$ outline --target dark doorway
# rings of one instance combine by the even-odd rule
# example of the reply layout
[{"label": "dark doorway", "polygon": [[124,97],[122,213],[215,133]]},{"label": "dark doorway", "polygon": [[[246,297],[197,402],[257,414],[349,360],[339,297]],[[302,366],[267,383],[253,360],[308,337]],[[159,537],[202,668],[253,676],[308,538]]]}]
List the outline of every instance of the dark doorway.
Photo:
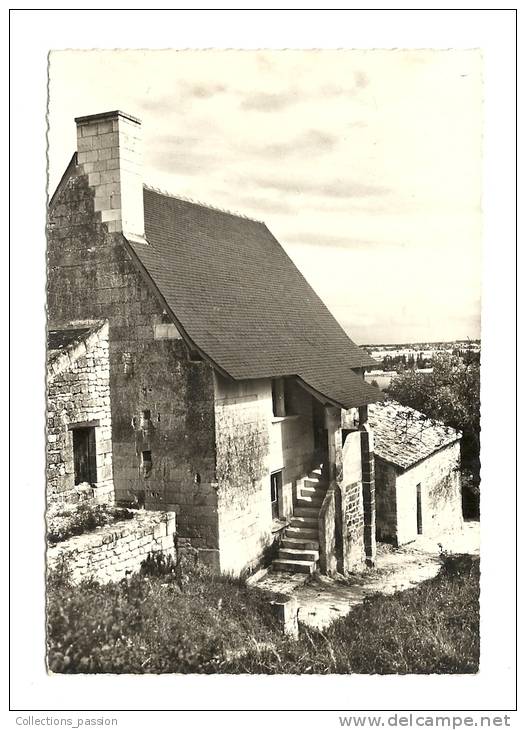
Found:
[{"label": "dark doorway", "polygon": [[96,471],[96,458],[95,431],[95,427],[82,427],[72,429],[73,439],[74,473],[75,485],[83,483],[95,484],[97,480]]},{"label": "dark doorway", "polygon": [[422,536],[422,509],[421,488],[421,484],[418,484],[416,488],[416,505],[417,527],[417,534]]},{"label": "dark doorway", "polygon": [[271,491],[271,504],[272,518],[275,519],[279,518],[279,502],[281,494],[282,488],[282,471],[278,471],[271,474],[271,485],[270,483]]},{"label": "dark doorway", "polygon": [[325,410],[322,404],[313,398],[313,420],[315,457],[317,464],[322,464],[327,467],[328,459],[328,432],[325,426]]}]

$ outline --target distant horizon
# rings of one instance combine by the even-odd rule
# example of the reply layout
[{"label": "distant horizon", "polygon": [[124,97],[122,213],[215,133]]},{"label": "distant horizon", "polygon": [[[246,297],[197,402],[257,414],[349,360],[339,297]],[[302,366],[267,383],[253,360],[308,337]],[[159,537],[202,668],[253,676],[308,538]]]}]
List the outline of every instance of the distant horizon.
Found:
[{"label": "distant horizon", "polygon": [[428,345],[444,344],[467,343],[465,342],[481,343],[481,338],[475,338],[468,337],[464,338],[429,340],[425,339],[421,340],[405,341],[398,340],[391,342],[384,341],[378,342],[357,343],[361,347],[377,347],[384,346],[407,345],[430,344]]}]

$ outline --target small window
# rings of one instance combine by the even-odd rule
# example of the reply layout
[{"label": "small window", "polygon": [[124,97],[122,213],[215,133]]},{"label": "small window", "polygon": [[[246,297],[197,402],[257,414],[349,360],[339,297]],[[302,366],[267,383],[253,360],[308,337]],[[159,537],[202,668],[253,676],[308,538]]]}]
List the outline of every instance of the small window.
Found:
[{"label": "small window", "polygon": [[95,427],[72,428],[73,439],[74,473],[75,485],[83,483],[95,484],[97,480],[96,471]]},{"label": "small window", "polygon": [[416,506],[417,528],[417,535],[423,535],[422,514],[422,501],[421,488],[421,484],[416,485]]},{"label": "small window", "polygon": [[281,495],[282,487],[282,471],[271,473],[270,486],[271,508],[272,518],[275,519],[279,518],[279,503]]},{"label": "small window", "polygon": [[142,474],[144,478],[149,478],[152,470],[152,455],[151,450],[143,450],[141,453],[141,464]]}]

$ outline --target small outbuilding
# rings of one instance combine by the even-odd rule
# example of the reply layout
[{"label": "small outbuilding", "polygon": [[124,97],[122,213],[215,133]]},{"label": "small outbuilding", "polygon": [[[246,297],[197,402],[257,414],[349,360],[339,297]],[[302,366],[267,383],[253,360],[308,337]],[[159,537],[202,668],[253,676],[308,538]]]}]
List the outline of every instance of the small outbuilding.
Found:
[{"label": "small outbuilding", "polygon": [[462,507],[460,473],[460,441],[462,433],[415,410],[391,400],[369,406],[369,421],[374,433],[376,497],[376,539],[400,545],[413,541],[419,535],[432,536],[444,531],[458,529],[462,526]]}]

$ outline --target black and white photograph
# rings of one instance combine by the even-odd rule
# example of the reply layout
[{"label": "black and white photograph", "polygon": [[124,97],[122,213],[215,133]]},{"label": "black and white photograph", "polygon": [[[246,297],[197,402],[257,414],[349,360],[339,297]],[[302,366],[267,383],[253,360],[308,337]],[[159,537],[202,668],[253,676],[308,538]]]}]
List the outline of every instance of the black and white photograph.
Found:
[{"label": "black and white photograph", "polygon": [[47,258],[48,367],[47,397],[48,666],[52,672],[355,673],[472,673],[478,670],[478,559],[480,298],[481,58],[479,51],[116,51],[52,51],[49,62],[49,158],[50,188]]},{"label": "black and white photograph", "polygon": [[[151,710],[157,689],[164,694],[158,709],[188,709],[201,693],[204,708],[215,709],[207,687],[229,687],[245,709],[323,709],[359,706],[361,697],[379,698],[378,711],[397,708],[397,687],[421,709],[470,710],[461,703],[500,666],[486,648],[502,625],[502,649],[511,652],[514,504],[512,411],[515,406],[513,312],[501,310],[514,295],[509,270],[493,265],[494,283],[504,293],[499,313],[488,284],[487,246],[508,262],[515,243],[510,216],[496,238],[487,216],[493,202],[488,185],[492,65],[483,43],[392,43],[304,44],[197,43],[149,44],[145,32],[143,44],[47,42],[40,159],[45,166],[40,240],[26,254],[28,270],[40,255],[42,304],[28,326],[39,344],[32,365],[41,402],[11,405],[28,420],[39,419],[40,445],[25,437],[22,459],[40,451],[40,480],[11,472],[11,489],[27,504],[39,493],[36,544],[42,575],[32,594],[41,600],[39,669],[53,696],[60,686],[67,708],[97,708],[97,687],[103,687],[100,709],[110,710],[114,686],[128,709]],[[495,326],[502,322],[502,357],[495,380]],[[126,11],[83,10],[80,17],[125,18]],[[184,19],[184,11],[151,11],[133,17]],[[381,720],[381,725],[422,725],[410,715]],[[359,724],[349,710],[333,717],[335,726]],[[353,17],[355,11],[317,11],[320,18]],[[249,13],[212,11],[217,20]],[[503,676],[510,685],[513,667],[507,659]],[[15,549],[15,576],[25,560]],[[259,11],[264,19],[292,12]],[[502,610],[494,602],[502,587]]]}]

